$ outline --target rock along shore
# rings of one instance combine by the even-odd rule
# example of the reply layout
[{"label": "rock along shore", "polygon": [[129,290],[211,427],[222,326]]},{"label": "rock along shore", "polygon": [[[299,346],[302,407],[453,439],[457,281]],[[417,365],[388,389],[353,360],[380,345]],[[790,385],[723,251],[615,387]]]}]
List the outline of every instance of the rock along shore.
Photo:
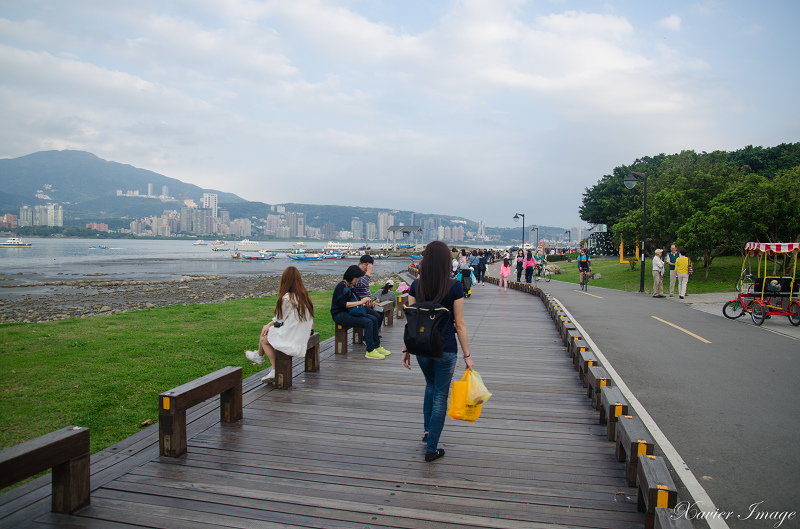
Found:
[{"label": "rock along shore", "polygon": [[[277,296],[281,276],[260,275],[254,276],[188,275],[180,279],[160,281],[132,281],[107,278],[33,282],[19,281],[15,276],[0,276],[0,323],[52,321],[174,305],[217,303],[235,299]],[[307,273],[302,277],[308,291],[321,291],[333,289],[342,276]],[[396,273],[372,275],[372,285],[383,285],[386,280],[399,278]]]}]

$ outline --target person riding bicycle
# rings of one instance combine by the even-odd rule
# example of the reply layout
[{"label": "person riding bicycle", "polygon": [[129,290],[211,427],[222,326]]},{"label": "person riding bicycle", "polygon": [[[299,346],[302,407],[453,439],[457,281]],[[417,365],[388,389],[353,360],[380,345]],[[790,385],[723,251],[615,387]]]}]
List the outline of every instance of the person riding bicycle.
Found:
[{"label": "person riding bicycle", "polygon": [[536,269],[536,276],[540,278],[544,268],[549,262],[546,257],[546,256],[542,251],[541,247],[539,247],[536,254],[535,254],[534,258],[537,264]]},{"label": "person riding bicycle", "polygon": [[588,290],[588,284],[589,274],[591,270],[591,261],[586,248],[581,248],[580,253],[578,257],[578,263],[580,275],[580,285],[582,290]]}]

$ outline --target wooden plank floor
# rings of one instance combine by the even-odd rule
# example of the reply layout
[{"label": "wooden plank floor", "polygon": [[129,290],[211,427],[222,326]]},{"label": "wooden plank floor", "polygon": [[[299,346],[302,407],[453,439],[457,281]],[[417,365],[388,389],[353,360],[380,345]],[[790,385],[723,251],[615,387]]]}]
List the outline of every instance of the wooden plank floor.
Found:
[{"label": "wooden plank floor", "polygon": [[[448,453],[435,462],[425,464],[422,419],[423,377],[414,363],[410,372],[401,366],[403,320],[382,331],[384,346],[395,353],[382,362],[364,358],[364,346],[351,346],[347,356],[334,356],[330,341],[325,343],[321,372],[305,374],[299,365],[292,389],[279,392],[251,377],[245,385],[245,419],[238,425],[219,424],[213,402],[194,411],[188,454],[178,459],[159,458],[152,430],[130,444],[142,443],[124,469],[117,468],[115,476],[94,468],[110,457],[93,459],[93,489],[90,506],[69,517],[42,512],[48,491],[43,480],[27,511],[31,527],[132,527],[184,528],[207,527],[248,528],[265,527],[342,528],[348,527],[447,528],[474,527],[504,528],[553,527],[639,528],[644,526],[644,516],[636,512],[636,490],[626,487],[624,465],[616,461],[613,444],[605,440],[605,426],[600,426],[548,314],[538,297],[516,292],[500,292],[488,285],[473,288],[473,296],[465,302],[471,350],[477,368],[493,395],[476,424],[447,420],[440,444]],[[463,361],[459,361],[455,376],[463,374]],[[0,517],[9,503],[0,503]]]}]

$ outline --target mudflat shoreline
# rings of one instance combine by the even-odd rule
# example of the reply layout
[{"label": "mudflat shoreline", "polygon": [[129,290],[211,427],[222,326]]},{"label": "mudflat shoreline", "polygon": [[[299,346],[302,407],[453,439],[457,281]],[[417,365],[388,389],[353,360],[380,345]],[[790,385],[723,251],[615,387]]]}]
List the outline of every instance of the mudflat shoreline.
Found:
[{"label": "mudflat shoreline", "polygon": [[[235,299],[277,296],[280,279],[280,275],[186,275],[179,279],[159,280],[137,280],[121,279],[112,275],[95,274],[77,279],[34,279],[27,274],[0,275],[0,323],[52,321],[174,305],[217,303]],[[341,274],[327,274],[303,273],[303,280],[308,291],[321,291],[333,289],[341,279]],[[381,284],[388,279],[398,277],[397,273],[372,274],[372,285]]]}]

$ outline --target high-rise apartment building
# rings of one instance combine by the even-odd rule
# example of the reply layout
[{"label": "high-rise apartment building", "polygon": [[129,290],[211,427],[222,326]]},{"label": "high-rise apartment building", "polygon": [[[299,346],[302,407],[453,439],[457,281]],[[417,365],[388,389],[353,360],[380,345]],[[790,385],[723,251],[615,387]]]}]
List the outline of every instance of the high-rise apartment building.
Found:
[{"label": "high-rise apartment building", "polygon": [[57,204],[49,204],[45,206],[38,205],[33,207],[28,218],[29,212],[28,206],[23,206],[20,210],[20,226],[23,226],[22,222],[28,222],[29,219],[31,224],[23,224],[30,226],[63,226],[63,208]]},{"label": "high-rise apartment building", "polygon": [[162,196],[166,197],[169,196],[168,190],[168,186],[162,186],[162,193],[161,191]]},{"label": "high-rise apartment building", "polygon": [[289,230],[288,238],[292,238],[297,236],[297,214],[294,212],[285,212],[285,223]]},{"label": "high-rise apartment building", "polygon": [[378,238],[377,225],[371,222],[367,222],[365,229],[366,240],[375,240]]},{"label": "high-rise apartment building", "polygon": [[154,184],[150,183],[148,183],[148,188],[147,195],[150,196],[154,196],[155,194],[155,188]]},{"label": "high-rise apartment building", "polygon": [[296,237],[302,238],[306,238],[305,213],[296,213],[297,223],[296,230],[297,232]]},{"label": "high-rise apartment building", "polygon": [[478,222],[478,232],[477,236],[480,238],[485,238],[486,234],[485,229],[485,221],[481,220],[479,221]]},{"label": "high-rise apartment building", "polygon": [[18,222],[20,227],[33,226],[33,209],[29,206],[25,205],[20,207],[20,212]]},{"label": "high-rise apartment building", "polygon": [[218,194],[204,193],[202,200],[202,206],[203,208],[212,210],[212,217],[217,218],[218,211],[217,208],[217,200]]},{"label": "high-rise apartment building", "polygon": [[352,238],[356,240],[360,240],[364,238],[363,229],[363,222],[357,217],[352,217],[351,220],[351,226]]},{"label": "high-rise apartment building", "polygon": [[388,239],[388,229],[394,225],[394,216],[386,212],[378,212],[377,217],[377,223],[378,239]]}]

